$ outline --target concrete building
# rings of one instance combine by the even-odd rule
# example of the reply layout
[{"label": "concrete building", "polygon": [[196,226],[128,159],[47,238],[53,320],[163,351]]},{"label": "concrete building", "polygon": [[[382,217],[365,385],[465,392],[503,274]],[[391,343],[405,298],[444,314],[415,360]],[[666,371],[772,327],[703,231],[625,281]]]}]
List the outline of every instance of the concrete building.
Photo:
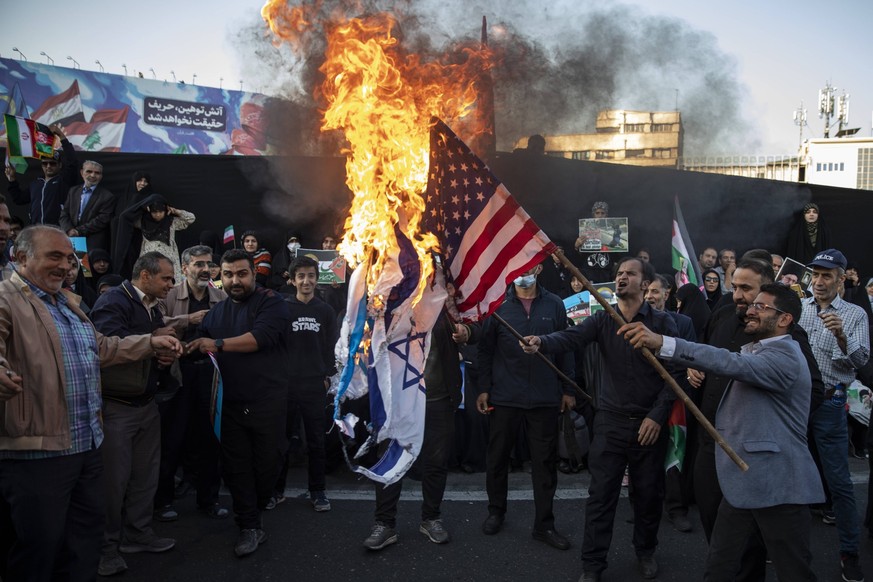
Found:
[{"label": "concrete building", "polygon": [[[598,113],[594,134],[545,135],[545,154],[572,159],[580,159],[641,166],[676,168],[683,152],[683,130],[680,112],[651,112],[620,110],[605,110]],[[526,148],[528,138],[521,138],[516,144],[516,148]]]},{"label": "concrete building", "polygon": [[798,155],[788,156],[740,156],[690,157],[679,159],[678,169],[690,171],[813,184],[863,190],[873,190],[873,138],[842,137],[811,139],[804,142]]},{"label": "concrete building", "polygon": [[815,184],[856,189],[873,190],[873,137],[846,137],[845,138],[811,139],[805,142],[802,149],[802,158],[805,171],[805,182]]}]

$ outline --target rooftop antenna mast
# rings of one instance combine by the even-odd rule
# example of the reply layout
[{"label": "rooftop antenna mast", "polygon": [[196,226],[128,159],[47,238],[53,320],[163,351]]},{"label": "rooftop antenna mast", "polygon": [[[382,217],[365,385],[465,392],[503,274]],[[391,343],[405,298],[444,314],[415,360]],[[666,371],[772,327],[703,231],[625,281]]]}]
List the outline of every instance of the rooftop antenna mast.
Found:
[{"label": "rooftop antenna mast", "polygon": [[800,107],[794,111],[793,117],[795,125],[799,126],[799,144],[802,148],[803,140],[803,129],[806,124],[807,120],[807,109],[803,107],[803,103],[801,100]]},{"label": "rooftop antenna mast", "polygon": [[825,87],[819,91],[819,118],[825,118],[824,134],[824,138],[829,138],[829,133],[831,124],[830,120],[834,114],[835,106],[834,94],[837,88],[832,86],[827,82]]}]

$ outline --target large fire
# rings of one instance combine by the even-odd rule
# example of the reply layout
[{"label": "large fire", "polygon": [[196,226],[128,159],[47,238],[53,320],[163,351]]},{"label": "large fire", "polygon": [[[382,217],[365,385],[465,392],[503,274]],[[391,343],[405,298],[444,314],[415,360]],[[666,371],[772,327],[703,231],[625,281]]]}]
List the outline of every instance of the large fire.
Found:
[{"label": "large fire", "polygon": [[320,70],[325,79],[315,93],[324,107],[321,131],[341,130],[345,136],[346,182],[354,196],[339,250],[353,266],[365,262],[370,265],[368,288],[372,291],[389,253],[399,248],[393,231],[397,226],[413,243],[420,259],[422,283],[433,273],[429,251],[438,247],[436,236],[420,231],[429,159],[429,124],[432,117],[439,117],[449,124],[470,116],[477,99],[476,82],[487,68],[490,57],[482,47],[472,47],[456,51],[453,55],[429,60],[406,51],[395,33],[396,19],[384,13],[357,18],[336,14],[321,17],[320,2],[291,6],[284,0],[269,0],[261,11],[277,43],[288,42],[298,51],[306,50],[306,34],[323,31],[326,41],[324,60]]}]

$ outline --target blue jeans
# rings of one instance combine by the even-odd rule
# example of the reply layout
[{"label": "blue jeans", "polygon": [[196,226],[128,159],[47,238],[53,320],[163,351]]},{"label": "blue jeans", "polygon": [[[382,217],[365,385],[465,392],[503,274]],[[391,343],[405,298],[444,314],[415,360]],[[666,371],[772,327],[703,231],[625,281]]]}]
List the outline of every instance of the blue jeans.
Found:
[{"label": "blue jeans", "polygon": [[824,475],[832,497],[841,553],[857,554],[859,550],[859,516],[857,512],[853,486],[848,466],[848,432],[845,405],[836,405],[826,399],[815,412],[812,419],[814,439],[820,456]]}]

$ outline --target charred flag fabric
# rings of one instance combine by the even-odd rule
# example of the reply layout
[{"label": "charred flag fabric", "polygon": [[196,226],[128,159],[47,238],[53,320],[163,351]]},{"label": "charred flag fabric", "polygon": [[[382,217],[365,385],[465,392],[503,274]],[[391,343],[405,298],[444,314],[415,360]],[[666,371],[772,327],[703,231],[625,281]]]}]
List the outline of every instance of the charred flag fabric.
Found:
[{"label": "charred flag fabric", "polygon": [[347,311],[336,350],[339,374],[334,420],[340,430],[349,435],[356,419],[340,414],[340,403],[346,398],[357,398],[369,393],[371,422],[368,439],[357,452],[354,461],[358,461],[367,451],[381,443],[386,443],[377,462],[371,468],[351,463],[354,470],[379,483],[390,484],[400,479],[417,459],[423,441],[426,400],[424,377],[424,368],[430,343],[430,333],[442,310],[446,297],[445,289],[438,284],[420,283],[421,267],[414,247],[399,228],[395,228],[396,246],[392,251],[371,293],[367,293],[366,277],[369,266],[366,262],[356,268],[350,281]]}]

